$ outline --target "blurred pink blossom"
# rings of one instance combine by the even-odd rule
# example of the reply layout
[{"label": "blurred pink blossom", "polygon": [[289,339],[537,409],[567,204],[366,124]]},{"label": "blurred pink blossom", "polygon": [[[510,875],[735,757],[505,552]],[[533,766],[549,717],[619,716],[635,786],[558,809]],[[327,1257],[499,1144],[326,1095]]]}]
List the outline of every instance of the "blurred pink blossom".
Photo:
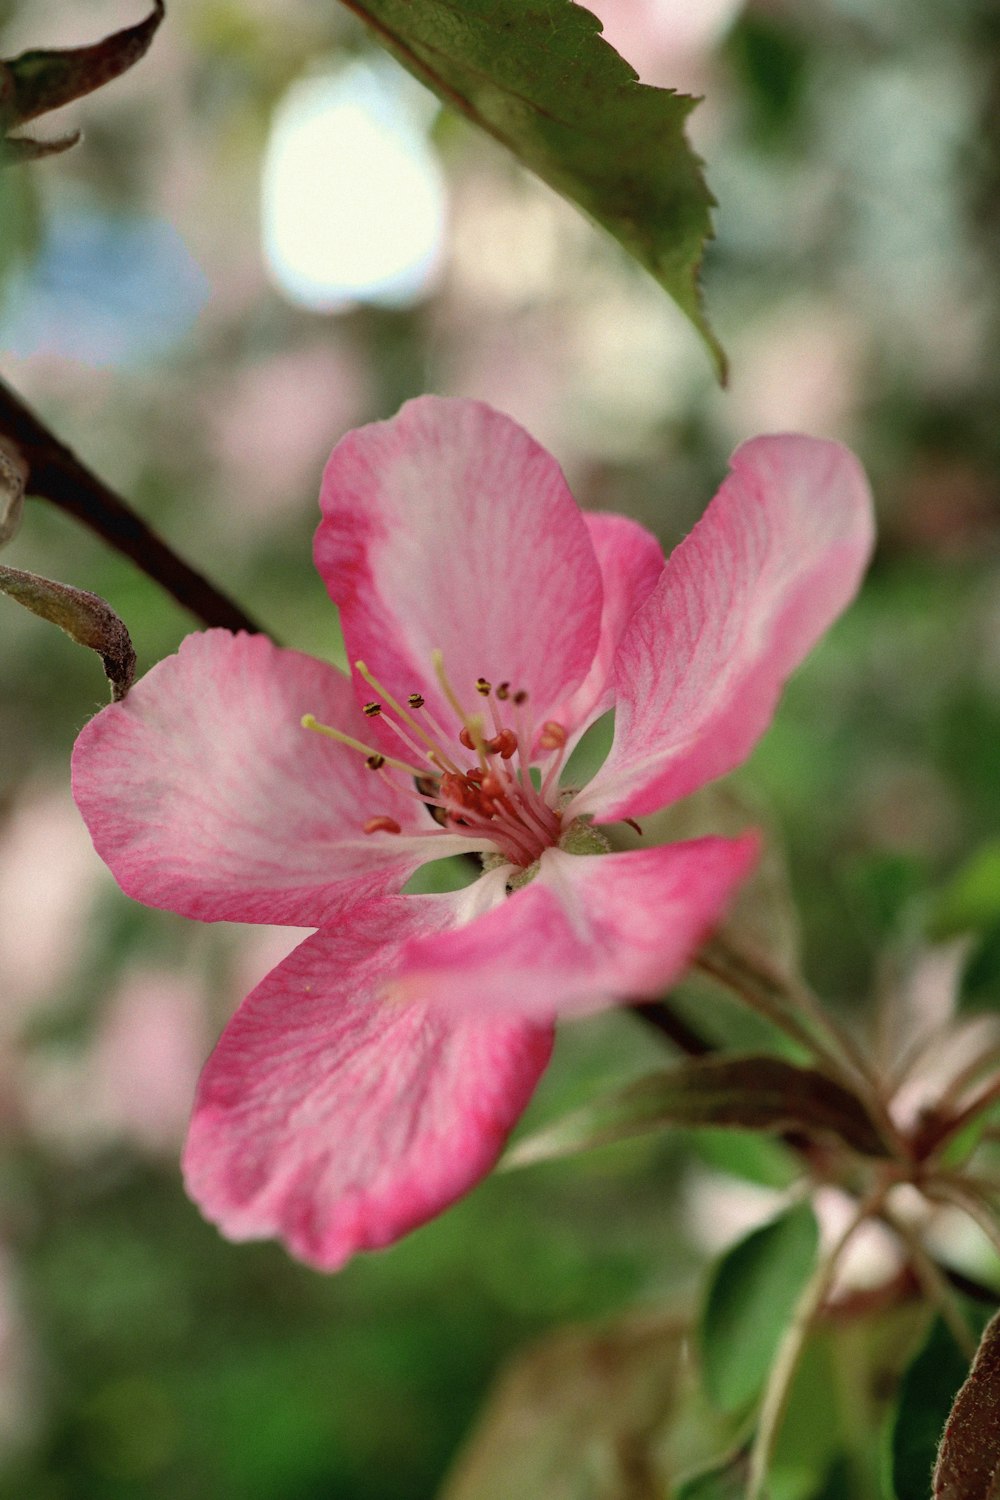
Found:
[{"label": "blurred pink blossom", "polygon": [[347,344],[328,336],[323,342],[256,362],[231,377],[210,404],[215,447],[225,480],[220,486],[220,497],[242,515],[251,509],[259,520],[273,518],[277,525],[288,510],[298,507],[315,482],[314,475],[328,448],[331,429],[345,431],[359,420],[369,405],[370,390],[361,359]]},{"label": "blurred pink blossom", "polygon": [[184,1136],[204,1052],[210,1037],[202,991],[184,976],[157,970],[138,969],[128,973],[102,1013],[94,1036],[80,1049],[35,1048],[23,1056],[18,1070],[25,1117],[35,1136],[69,1156],[84,1156],[113,1142],[125,1142],[151,1155],[174,1153]]},{"label": "blurred pink blossom", "polygon": [[101,879],[93,863],[87,840],[64,789],[29,788],[0,827],[0,970],[2,977],[2,1006],[0,1010],[0,1035],[19,1031],[26,1010],[45,1002],[74,969],[86,939],[88,923]]},{"label": "blurred pink blossom", "polygon": [[630,63],[644,83],[687,90],[698,84],[700,64],[705,54],[717,45],[743,7],[743,0],[631,0],[581,0],[585,7],[601,19],[606,40]]}]

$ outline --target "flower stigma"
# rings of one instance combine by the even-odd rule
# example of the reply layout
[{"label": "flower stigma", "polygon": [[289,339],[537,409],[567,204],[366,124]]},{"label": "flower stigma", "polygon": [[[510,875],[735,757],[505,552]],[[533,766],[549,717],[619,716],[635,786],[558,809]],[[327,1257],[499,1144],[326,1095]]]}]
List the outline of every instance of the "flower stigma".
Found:
[{"label": "flower stigma", "polygon": [[[482,675],[473,684],[480,711],[470,713],[447,676],[441,651],[433,651],[432,665],[444,699],[455,718],[450,729],[439,721],[420,692],[411,692],[402,703],[358,660],[354,669],[375,695],[361,707],[366,718],[379,721],[400,742],[398,755],[368,744],[306,714],[300,720],[302,727],[322,734],[361,754],[374,775],[391,787],[425,806],[440,828],[418,832],[417,837],[439,837],[451,831],[482,840],[483,859],[498,858],[525,871],[536,864],[545,849],[562,844],[566,834],[560,803],[559,780],[568,742],[567,729],[555,719],[545,720],[537,730],[532,720],[528,693],[504,681],[495,686]],[[361,824],[364,833],[397,835],[403,831],[396,818],[376,810]]]}]

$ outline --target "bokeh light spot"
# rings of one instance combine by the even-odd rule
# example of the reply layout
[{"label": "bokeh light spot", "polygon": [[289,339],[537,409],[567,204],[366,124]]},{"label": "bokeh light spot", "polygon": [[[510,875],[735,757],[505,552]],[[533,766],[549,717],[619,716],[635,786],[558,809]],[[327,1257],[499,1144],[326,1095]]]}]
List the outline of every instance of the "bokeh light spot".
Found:
[{"label": "bokeh light spot", "polygon": [[441,171],[427,138],[428,117],[412,99],[406,77],[393,67],[357,62],[335,73],[301,79],[293,84],[276,110],[264,163],[262,189],[262,237],[268,269],[279,290],[293,302],[316,311],[337,311],[361,301],[403,306],[415,300],[433,283],[440,261],[445,221],[445,189]]}]

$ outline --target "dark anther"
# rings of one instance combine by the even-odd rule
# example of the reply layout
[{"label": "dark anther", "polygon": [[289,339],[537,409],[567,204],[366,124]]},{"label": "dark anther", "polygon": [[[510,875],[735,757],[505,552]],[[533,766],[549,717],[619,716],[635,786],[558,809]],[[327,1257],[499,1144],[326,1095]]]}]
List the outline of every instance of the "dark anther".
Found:
[{"label": "dark anther", "polygon": [[491,685],[484,677],[479,677],[476,682],[476,689],[479,694],[483,696],[488,696],[491,691]]},{"label": "dark anther", "polygon": [[373,717],[380,715],[382,708],[380,703],[376,701],[367,702],[363,707],[363,711],[366,716]]},{"label": "dark anther", "polygon": [[385,763],[385,757],[380,754],[372,754],[366,758],[366,764],[370,770],[376,771],[382,768]]},{"label": "dark anther", "polygon": [[425,698],[419,693],[415,692],[409,695],[407,701],[410,708],[415,710],[424,707]]},{"label": "dark anther", "polygon": [[522,705],[527,701],[528,695],[527,691],[522,689],[517,691],[513,696],[513,702],[518,706]]},{"label": "dark anther", "polygon": [[499,684],[496,691],[497,698],[504,702],[509,696],[509,692],[510,686],[509,682],[505,681]]}]

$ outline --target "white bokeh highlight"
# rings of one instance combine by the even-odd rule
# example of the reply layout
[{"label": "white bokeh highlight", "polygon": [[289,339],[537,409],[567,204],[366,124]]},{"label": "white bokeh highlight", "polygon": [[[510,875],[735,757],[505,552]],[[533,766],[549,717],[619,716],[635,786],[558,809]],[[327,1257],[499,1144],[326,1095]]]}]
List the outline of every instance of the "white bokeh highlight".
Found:
[{"label": "white bokeh highlight", "polygon": [[394,65],[365,61],[294,82],[275,111],[264,161],[262,183],[262,241],[268,272],[278,289],[292,302],[316,312],[338,312],[359,303],[407,306],[433,286],[441,263],[446,219],[446,194],[443,175],[427,134],[435,109],[429,98],[414,95],[409,79]]}]

